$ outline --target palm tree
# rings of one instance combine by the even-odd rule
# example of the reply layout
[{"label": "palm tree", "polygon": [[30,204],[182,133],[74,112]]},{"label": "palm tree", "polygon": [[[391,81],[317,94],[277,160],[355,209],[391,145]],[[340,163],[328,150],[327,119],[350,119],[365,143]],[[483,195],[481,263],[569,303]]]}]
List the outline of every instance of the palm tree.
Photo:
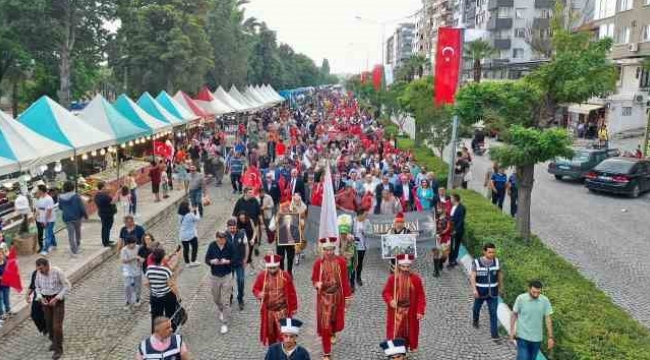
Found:
[{"label": "palm tree", "polygon": [[497,50],[492,47],[487,41],[481,39],[477,39],[477,40],[467,43],[465,47],[466,60],[469,60],[473,62],[473,72],[474,82],[480,82],[482,74],[482,59],[489,58],[497,54]]}]

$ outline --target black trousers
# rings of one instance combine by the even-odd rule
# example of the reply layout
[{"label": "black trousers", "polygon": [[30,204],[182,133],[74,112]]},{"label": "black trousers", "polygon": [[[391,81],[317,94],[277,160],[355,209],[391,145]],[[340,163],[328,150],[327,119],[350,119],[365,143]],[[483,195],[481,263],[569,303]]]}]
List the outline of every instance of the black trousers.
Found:
[{"label": "black trousers", "polygon": [[280,265],[281,270],[285,270],[284,262],[286,258],[287,262],[286,272],[287,270],[291,275],[293,268],[295,253],[295,246],[291,245],[292,246],[276,246],[276,253],[282,257]]},{"label": "black trousers", "polygon": [[[176,297],[174,293],[170,291],[170,292],[165,295],[161,297],[150,296],[151,314],[151,330],[153,334],[154,328],[154,318],[161,316],[165,316],[171,319],[173,315],[177,308],[178,302]],[[174,332],[177,327],[172,320],[172,326]]]},{"label": "black trousers", "polygon": [[232,174],[232,172],[230,176],[233,189],[235,191],[241,192],[242,191],[242,187],[241,174]]},{"label": "black trousers", "polygon": [[[183,247],[183,256],[185,264],[189,264],[191,262],[195,262],[197,258],[198,242],[197,236],[187,241],[183,241],[181,242]],[[191,259],[190,256],[190,246],[191,248]]]},{"label": "black trousers", "polygon": [[461,245],[464,233],[464,229],[460,231],[456,231],[452,236],[451,241],[451,246],[449,258],[449,263],[452,264],[456,264],[459,253],[459,250]]},{"label": "black trousers", "polygon": [[357,256],[358,262],[356,268],[356,272],[355,270],[357,280],[361,279],[361,275],[363,268],[363,264],[365,256],[366,250],[358,250],[357,252]]},{"label": "black trousers", "polygon": [[115,216],[112,215],[108,216],[100,216],[101,224],[101,235],[102,245],[106,247],[107,246],[109,246],[110,240],[110,234],[114,221],[114,217]]},{"label": "black trousers", "polygon": [[43,249],[44,231],[45,227],[41,223],[37,221],[36,223],[37,227],[37,232],[38,246],[39,246],[38,250],[39,254]]}]

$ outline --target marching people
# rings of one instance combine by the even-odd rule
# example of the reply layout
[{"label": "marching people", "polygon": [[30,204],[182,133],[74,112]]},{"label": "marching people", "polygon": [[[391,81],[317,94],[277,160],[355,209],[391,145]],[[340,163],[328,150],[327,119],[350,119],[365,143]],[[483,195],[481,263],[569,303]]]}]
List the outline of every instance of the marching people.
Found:
[{"label": "marching people", "polygon": [[314,263],[311,280],[314,287],[317,293],[317,307],[316,311],[317,325],[317,332],[321,339],[323,350],[323,360],[331,360],[332,344],[336,343],[336,339],[337,333],[341,332],[344,328],[345,322],[345,313],[352,300],[352,293],[347,272],[347,264],[345,258],[335,255],[336,239],[324,238],[319,240],[322,249],[323,255],[317,259]]},{"label": "marching people", "polygon": [[72,287],[69,281],[62,270],[55,266],[51,266],[47,258],[40,258],[36,260],[35,296],[35,300],[41,303],[44,314],[46,327],[45,331],[48,335],[51,342],[50,351],[53,351],[52,359],[56,360],[61,358],[63,351],[63,326],[65,309],[65,298]]},{"label": "marching people", "polygon": [[311,360],[310,355],[306,349],[301,346],[297,345],[297,339],[299,334],[300,328],[303,324],[300,320],[289,318],[284,318],[279,321],[280,325],[280,330],[282,334],[282,340],[270,346],[265,356],[264,360]]},{"label": "marching people", "polygon": [[231,298],[233,284],[232,263],[235,251],[233,245],[228,243],[224,232],[218,231],[215,236],[215,241],[209,244],[205,257],[205,263],[210,267],[211,275],[210,279],[211,283],[211,293],[219,313],[219,319],[222,324],[220,330],[221,334],[227,333],[231,315],[230,296]]},{"label": "marching people", "polygon": [[457,265],[457,260],[464,235],[465,227],[466,208],[461,201],[461,196],[458,194],[453,194],[451,203],[452,207],[449,213],[451,219],[452,225],[451,248],[450,247],[449,265],[453,267]]},{"label": "marching people", "polygon": [[540,352],[541,344],[543,340],[543,329],[546,328],[547,336],[547,344],[548,350],[552,350],[555,344],[552,319],[553,309],[549,300],[546,296],[541,293],[543,287],[541,282],[537,280],[533,280],[529,284],[528,292],[519,295],[516,299],[513,308],[513,313],[510,324],[510,340],[516,340],[517,346],[517,360],[535,360]]},{"label": "marching people", "polygon": [[369,221],[367,218],[368,210],[362,209],[358,209],[357,212],[357,216],[354,222],[353,229],[353,233],[356,246],[357,254],[357,265],[355,270],[356,280],[357,285],[363,286],[362,273],[364,260],[367,247],[366,235],[366,229],[369,225]]},{"label": "marching people", "polygon": [[423,283],[421,277],[411,271],[411,265],[415,259],[414,254],[398,254],[396,257],[397,263],[397,267],[394,273],[390,275],[382,293],[383,298],[387,306],[386,330],[388,339],[394,339],[401,338],[405,340],[405,345],[407,349],[413,352],[418,350],[420,322],[424,317],[426,309],[426,301]]},{"label": "marching people", "polygon": [[291,317],[296,313],[298,306],[298,301],[292,277],[289,273],[279,268],[281,257],[275,254],[267,254],[264,259],[266,269],[259,273],[253,285],[253,295],[261,302],[260,315],[260,338],[262,343],[267,346],[283,340],[284,331],[281,331],[280,320]]},{"label": "marching people", "polygon": [[433,251],[434,271],[433,276],[438,277],[443,268],[443,264],[447,259],[450,253],[450,249],[452,234],[452,221],[448,218],[446,213],[442,207],[438,207],[436,214],[436,226],[437,246],[433,248],[432,253]]},{"label": "marching people", "polygon": [[499,295],[503,293],[503,277],[502,264],[496,256],[496,246],[492,243],[486,243],[483,247],[483,256],[477,258],[473,261],[470,274],[470,280],[473,290],[474,300],[472,325],[478,329],[480,311],[483,303],[486,302],[488,307],[490,323],[490,331],[492,339],[499,340],[497,311]]},{"label": "marching people", "polygon": [[356,276],[355,272],[358,262],[358,258],[356,244],[354,237],[351,230],[352,230],[353,221],[350,215],[345,214],[338,217],[338,223],[340,246],[340,253],[345,259],[347,264],[347,268],[351,290],[355,292],[355,282]]}]

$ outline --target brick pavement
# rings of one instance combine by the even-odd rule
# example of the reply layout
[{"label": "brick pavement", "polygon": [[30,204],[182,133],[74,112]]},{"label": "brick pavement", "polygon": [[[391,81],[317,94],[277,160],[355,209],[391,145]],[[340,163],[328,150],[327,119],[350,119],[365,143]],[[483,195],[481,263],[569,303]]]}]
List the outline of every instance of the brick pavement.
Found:
[{"label": "brick pavement", "polygon": [[[139,341],[149,334],[150,318],[145,305],[136,312],[123,311],[122,286],[118,262],[114,258],[102,265],[75,287],[66,305],[64,359],[133,359]],[[490,340],[486,324],[476,331],[470,326],[471,296],[466,277],[460,269],[445,271],[440,278],[434,280],[429,260],[422,260],[417,267],[424,277],[427,295],[427,314],[422,324],[420,351],[410,359],[513,359],[515,350],[507,343],[495,344]],[[242,312],[233,310],[233,320],[229,333],[220,335],[216,309],[209,292],[207,266],[183,269],[179,279],[184,305],[189,310],[189,320],[182,332],[195,359],[263,359],[264,350],[259,341],[259,309],[251,292],[253,276],[246,276],[246,309]],[[385,308],[381,296],[381,291],[388,275],[385,262],[380,259],[376,244],[368,252],[364,269],[364,286],[359,288],[347,318],[346,329],[341,335],[333,354],[335,359],[382,359],[378,346],[384,335]],[[314,254],[309,249],[306,261],[294,269],[299,299],[299,317],[306,322],[300,341],[317,360],[320,355],[320,344],[315,332],[315,308],[314,291],[309,280]],[[32,323],[27,321],[0,341],[0,350],[3,360],[34,359],[48,359],[47,340],[37,335]],[[211,186],[214,204],[206,209],[206,215],[199,225],[200,243],[199,258],[203,257],[208,242],[230,213],[233,197],[227,188],[217,189]],[[156,236],[166,238],[169,247],[173,246],[177,226],[175,221],[164,221],[150,229]],[[481,323],[488,324],[485,315]]]}]

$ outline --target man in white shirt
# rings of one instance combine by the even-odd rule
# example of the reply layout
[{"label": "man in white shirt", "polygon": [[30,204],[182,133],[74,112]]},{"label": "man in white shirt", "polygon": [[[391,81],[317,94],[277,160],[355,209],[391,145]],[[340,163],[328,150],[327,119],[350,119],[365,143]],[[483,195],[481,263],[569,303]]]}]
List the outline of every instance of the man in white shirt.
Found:
[{"label": "man in white shirt", "polygon": [[44,257],[52,248],[56,249],[57,244],[54,232],[54,227],[56,219],[55,204],[51,196],[47,192],[47,188],[43,183],[37,186],[36,195],[37,199],[35,203],[36,211],[36,215],[40,252]]}]

